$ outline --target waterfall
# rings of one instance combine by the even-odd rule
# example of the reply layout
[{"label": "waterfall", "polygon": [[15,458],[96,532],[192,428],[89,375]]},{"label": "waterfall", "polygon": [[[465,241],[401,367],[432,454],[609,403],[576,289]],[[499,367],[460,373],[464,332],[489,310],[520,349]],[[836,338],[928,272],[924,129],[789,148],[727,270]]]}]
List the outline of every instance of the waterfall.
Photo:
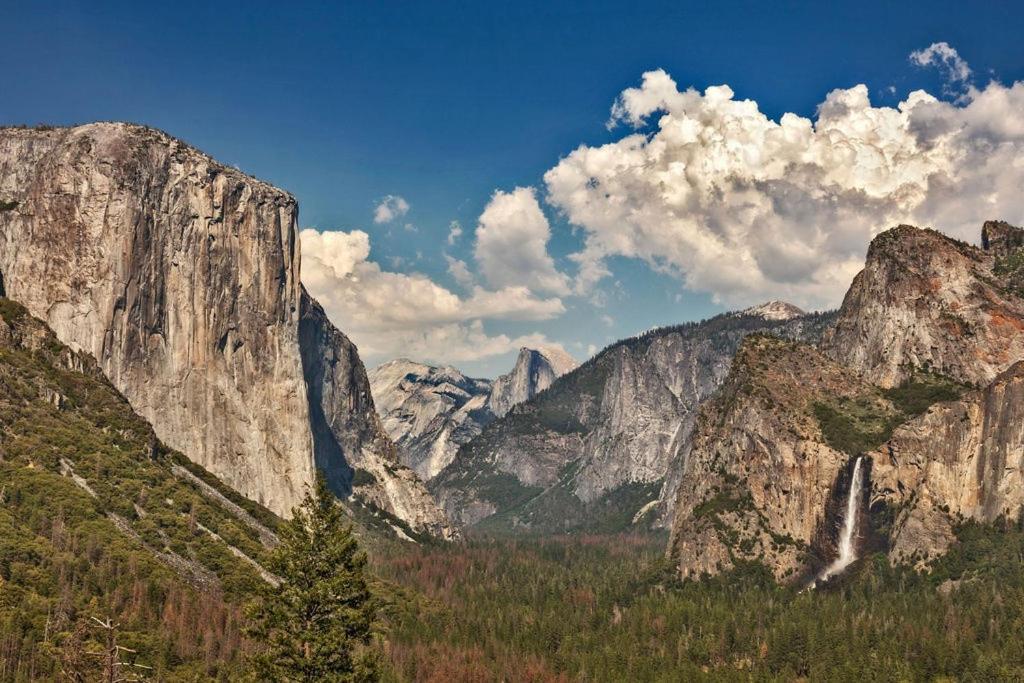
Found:
[{"label": "waterfall", "polygon": [[857,457],[852,474],[845,514],[838,547],[839,555],[819,576],[818,580],[826,580],[842,572],[856,559],[856,552],[855,541],[861,492],[863,486],[862,457]]}]

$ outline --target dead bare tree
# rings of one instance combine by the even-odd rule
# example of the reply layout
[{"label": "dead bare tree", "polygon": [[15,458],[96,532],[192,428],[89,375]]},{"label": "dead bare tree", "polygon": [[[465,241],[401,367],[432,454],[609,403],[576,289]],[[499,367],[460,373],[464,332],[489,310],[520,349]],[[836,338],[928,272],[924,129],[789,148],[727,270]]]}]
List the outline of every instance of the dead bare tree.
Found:
[{"label": "dead bare tree", "polygon": [[[117,644],[117,630],[120,624],[114,623],[109,617],[105,621],[91,616],[93,622],[92,627],[101,630],[100,639],[104,646],[102,650],[97,652],[88,652],[87,655],[100,658],[101,668],[101,683],[125,683],[145,680],[145,671],[150,671],[151,667],[136,663],[134,655],[139,654],[134,650]],[[129,655],[127,662],[122,655]]]}]

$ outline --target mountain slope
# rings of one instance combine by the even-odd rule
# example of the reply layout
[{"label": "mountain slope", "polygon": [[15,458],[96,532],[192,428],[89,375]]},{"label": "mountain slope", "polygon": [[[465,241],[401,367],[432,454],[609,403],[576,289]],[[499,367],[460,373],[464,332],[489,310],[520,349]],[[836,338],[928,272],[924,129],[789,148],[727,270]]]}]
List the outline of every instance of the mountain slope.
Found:
[{"label": "mountain slope", "polygon": [[513,406],[527,400],[548,387],[558,377],[576,367],[576,360],[559,349],[532,349],[523,347],[520,351],[512,371],[492,381],[467,377],[455,368],[430,366],[402,359],[383,364],[369,373],[370,385],[387,433],[397,444],[401,461],[416,472],[427,482],[452,462],[459,447],[479,434],[484,426],[505,413]]},{"label": "mountain slope", "polygon": [[274,580],[259,565],[275,539],[276,516],[242,497],[184,457],[164,446],[100,371],[91,357],[64,347],[46,327],[13,301],[0,298],[0,595],[0,632],[6,635],[0,678],[14,680],[18,671],[47,679],[58,676],[60,649],[83,621],[111,617],[121,623],[122,644],[139,650],[141,662],[156,668],[157,675],[210,678],[237,670],[243,650],[241,602],[263,580]]},{"label": "mountain slope", "polygon": [[869,454],[872,463],[871,501],[884,503],[899,511],[892,523],[891,554],[895,561],[924,564],[947,551],[955,539],[956,525],[965,518],[991,524],[999,519],[1018,520],[1024,511],[1024,361],[1019,361],[982,390],[971,391],[960,399],[936,404],[928,412],[898,428],[887,442]]},{"label": "mountain slope", "polygon": [[224,479],[230,486],[281,514],[288,514],[319,467],[339,495],[349,494],[357,467],[373,477],[360,488],[388,513],[399,515],[418,529],[445,536],[449,530],[416,477],[402,467],[377,418],[361,361],[352,343],[332,325],[300,286],[296,202],[289,194],[239,172],[156,130],[126,124],[100,123],[66,129],[0,129],[0,197],[10,209],[0,212],[0,277],[8,294],[44,320],[64,343],[93,355],[109,378],[165,442]]},{"label": "mountain slope", "polygon": [[964,383],[986,385],[1024,354],[1024,287],[1020,287],[1024,273],[1014,244],[1024,243],[1024,231],[1004,223],[988,222],[982,228],[982,249],[957,241],[936,232],[902,225],[880,234],[870,245],[864,270],[856,276],[845,298],[835,328],[827,335],[823,347],[828,355],[883,387],[894,387],[910,376],[914,370],[927,367]]},{"label": "mountain slope", "polygon": [[701,409],[688,452],[683,460],[669,551],[684,578],[728,570],[744,561],[761,561],[781,580],[823,565],[835,546],[834,521],[848,480],[851,455],[826,436],[815,412],[824,409],[856,412],[863,431],[870,435],[880,431],[879,443],[899,411],[879,391],[810,346],[765,336],[751,336],[744,340],[720,393]]},{"label": "mountain slope", "polygon": [[383,364],[369,371],[369,379],[374,399],[385,429],[398,448],[403,463],[414,470],[423,480],[429,480],[451,462],[459,446],[477,435],[485,424],[494,417],[486,407],[491,388],[491,381],[469,378],[453,367],[434,367],[400,358]]},{"label": "mountain slope", "polygon": [[[712,574],[748,561],[764,562],[777,578],[813,575],[837,554],[839,530],[851,510],[853,555],[868,547],[888,550],[890,561],[924,566],[949,549],[964,519],[985,523],[1019,518],[1024,508],[1023,347],[1024,301],[1014,287],[1015,267],[1024,252],[1024,234],[1009,225],[986,223],[981,250],[929,231],[900,225],[873,240],[865,270],[854,280],[834,329],[826,333],[822,352],[763,337],[745,341],[720,395],[703,407],[683,462],[669,552],[683,577]],[[861,489],[851,489],[857,460],[862,464]]]},{"label": "mountain slope", "polygon": [[703,322],[656,330],[612,345],[526,403],[516,406],[504,417],[488,425],[479,436],[462,447],[453,463],[429,484],[454,520],[503,530],[562,531],[578,528],[625,528],[636,522],[650,523],[653,518],[666,518],[675,497],[661,495],[663,488],[678,483],[664,479],[690,433],[697,406],[717,389],[742,338],[751,332],[770,330],[782,335],[816,340],[832,318],[828,315],[806,315],[786,320],[767,320],[760,315],[724,314]]},{"label": "mountain slope", "polygon": [[578,365],[575,359],[559,349],[553,348],[530,349],[523,347],[520,351],[512,371],[495,379],[487,403],[488,409],[497,417],[504,417],[513,406],[528,400],[548,387],[559,377],[574,369]]}]

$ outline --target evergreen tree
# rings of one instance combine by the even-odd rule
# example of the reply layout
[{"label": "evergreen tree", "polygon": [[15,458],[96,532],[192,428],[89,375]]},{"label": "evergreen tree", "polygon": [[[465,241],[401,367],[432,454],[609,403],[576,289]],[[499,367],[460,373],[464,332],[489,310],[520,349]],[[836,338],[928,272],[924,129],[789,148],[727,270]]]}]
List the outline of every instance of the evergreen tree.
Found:
[{"label": "evergreen tree", "polygon": [[268,586],[252,614],[254,622],[250,633],[263,648],[254,659],[255,671],[260,680],[287,681],[373,681],[379,679],[370,645],[376,609],[365,575],[366,555],[359,550],[351,525],[320,475],[313,494],[307,493],[300,507],[293,510],[293,518],[280,529],[280,544],[273,552],[268,567],[281,581],[278,587]]}]

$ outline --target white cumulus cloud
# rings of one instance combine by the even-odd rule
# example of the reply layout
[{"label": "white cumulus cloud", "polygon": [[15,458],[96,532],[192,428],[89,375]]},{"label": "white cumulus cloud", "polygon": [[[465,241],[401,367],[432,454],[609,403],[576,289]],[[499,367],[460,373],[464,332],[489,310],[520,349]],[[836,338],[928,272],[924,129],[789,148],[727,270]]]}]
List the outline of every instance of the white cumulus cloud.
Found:
[{"label": "white cumulus cloud", "polygon": [[[610,124],[637,128],[653,123],[653,133],[627,132],[618,140],[601,146],[581,145],[544,175],[548,202],[584,233],[584,248],[571,257],[578,265],[576,291],[586,292],[609,273],[608,257],[621,256],[642,259],[659,271],[677,275],[688,287],[713,293],[716,299],[733,307],[779,297],[809,308],[837,305],[853,276],[861,267],[870,237],[900,222],[929,225],[960,238],[975,240],[983,219],[1024,220],[1024,83],[1005,85],[994,82],[952,104],[916,90],[895,108],[873,106],[864,85],[828,92],[812,120],[789,112],[774,121],[761,112],[756,101],[737,99],[729,86],[681,90],[666,72],[659,70],[645,73],[640,87],[626,89],[613,105]],[[921,60],[943,60],[959,76],[967,68],[941,47]]]},{"label": "white cumulus cloud", "polygon": [[[516,349],[523,344],[541,339],[539,335],[511,338],[504,335],[488,336],[482,323],[487,320],[542,321],[561,315],[565,309],[559,298],[538,298],[525,286],[509,286],[491,289],[473,285],[463,262],[469,295],[461,296],[436,283],[424,274],[386,271],[369,258],[370,248],[369,236],[363,231],[322,231],[306,229],[300,232],[302,255],[302,281],[313,296],[319,300],[334,323],[354,340],[366,358],[377,361],[405,355],[430,361],[474,360]],[[457,272],[459,265],[450,265]]]},{"label": "white cumulus cloud", "polygon": [[557,270],[553,260],[546,250],[551,234],[549,223],[540,206],[534,189],[519,187],[510,192],[496,191],[480,216],[476,234],[475,258],[481,274],[494,287],[527,286],[534,290],[563,295],[569,292],[569,279]]},{"label": "white cumulus cloud", "polygon": [[[400,196],[394,195],[386,195],[375,208],[374,213],[374,222],[378,224],[383,224],[391,222],[405,215],[409,211],[410,206],[406,200]],[[407,225],[407,229],[411,226]]]}]

